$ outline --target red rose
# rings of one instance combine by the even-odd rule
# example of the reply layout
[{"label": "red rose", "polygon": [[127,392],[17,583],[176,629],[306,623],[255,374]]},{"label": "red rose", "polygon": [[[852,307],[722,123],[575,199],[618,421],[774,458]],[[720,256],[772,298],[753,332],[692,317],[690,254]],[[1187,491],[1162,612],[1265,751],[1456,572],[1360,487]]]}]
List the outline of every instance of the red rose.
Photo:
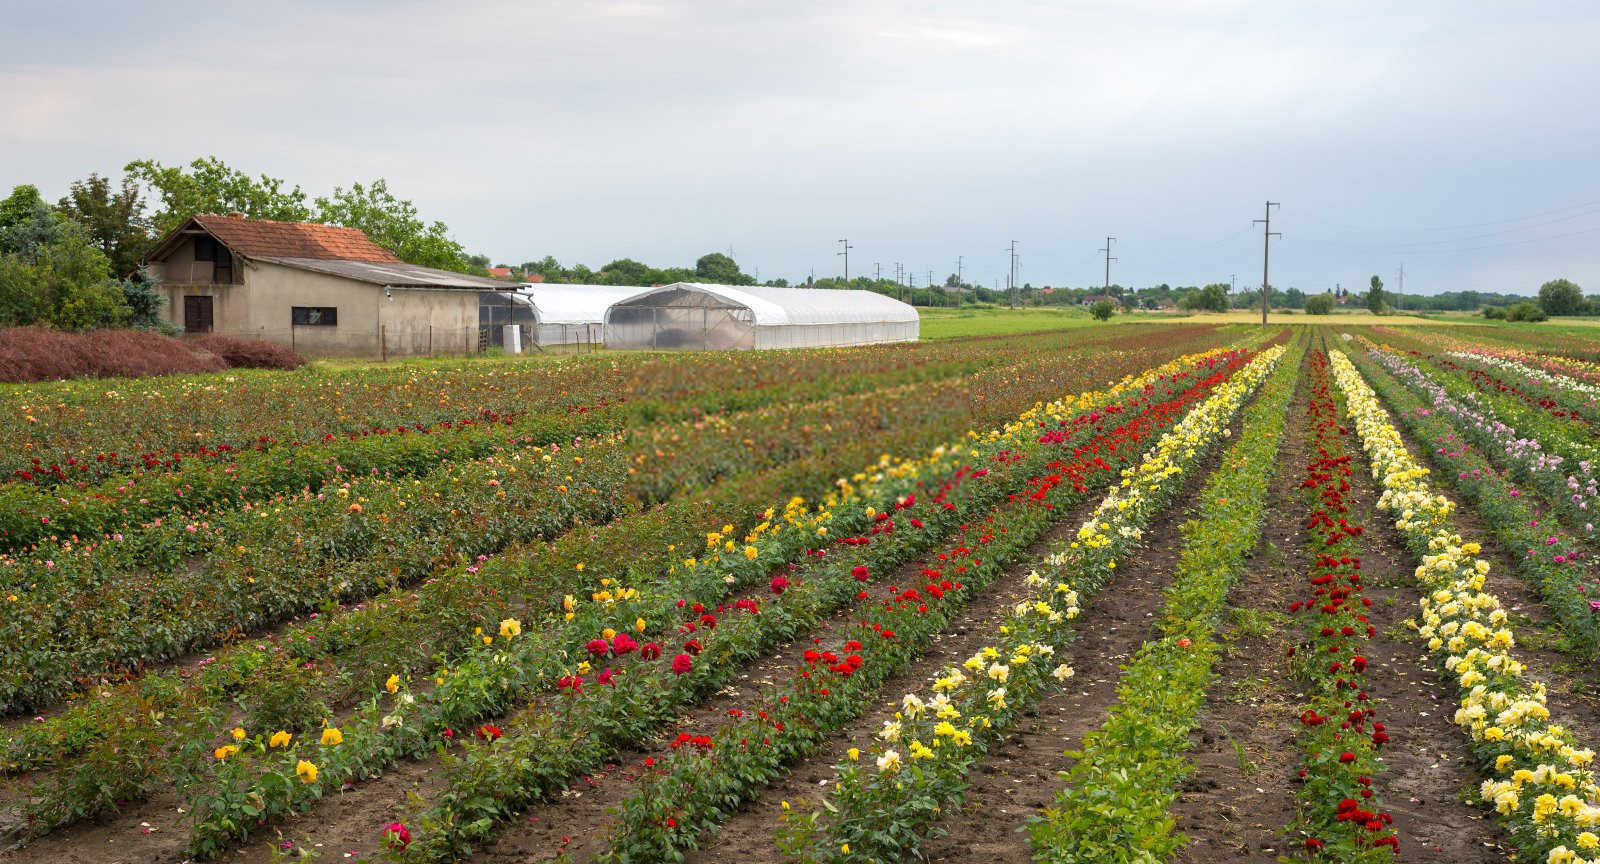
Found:
[{"label": "red rose", "polygon": [[609,643],[603,639],[595,639],[588,642],[586,646],[587,651],[592,655],[599,657],[606,655],[610,649]]},{"label": "red rose", "polygon": [[651,641],[640,648],[641,657],[646,660],[653,660],[659,658],[661,651],[658,645]]},{"label": "red rose", "polygon": [[612,641],[611,648],[614,653],[619,656],[632,652],[638,648],[638,644],[626,633],[618,633]]},{"label": "red rose", "polygon": [[674,674],[681,675],[688,673],[692,667],[692,660],[689,654],[681,653],[674,657],[672,664],[672,670]]},{"label": "red rose", "polygon": [[1339,762],[1346,764],[1354,762],[1356,758],[1354,754],[1348,751],[1344,751],[1339,757]]},{"label": "red rose", "polygon": [[858,565],[852,569],[852,575],[859,581],[867,581],[869,575],[867,567],[863,565]]},{"label": "red rose", "polygon": [[383,830],[385,846],[404,848],[411,842],[410,832],[402,822],[392,822]]},{"label": "red rose", "polygon": [[789,587],[790,582],[786,577],[779,575],[771,579],[770,590],[775,594],[781,594]]}]

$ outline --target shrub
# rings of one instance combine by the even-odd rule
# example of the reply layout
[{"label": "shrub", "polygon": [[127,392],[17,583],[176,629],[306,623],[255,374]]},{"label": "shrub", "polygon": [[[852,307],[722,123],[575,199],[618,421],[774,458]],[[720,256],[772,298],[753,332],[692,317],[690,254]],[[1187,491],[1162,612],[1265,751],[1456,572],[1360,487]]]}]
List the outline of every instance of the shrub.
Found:
[{"label": "shrub", "polygon": [[1334,298],[1332,294],[1324,292],[1324,293],[1307,298],[1305,302],[1305,310],[1307,314],[1316,315],[1325,315],[1330,314],[1335,304]]},{"label": "shrub", "polygon": [[201,334],[184,338],[186,344],[219,356],[232,368],[295,369],[305,362],[286,347],[266,341],[213,334]]},{"label": "shrub", "polygon": [[1514,321],[1537,322],[1547,320],[1549,316],[1538,304],[1531,302],[1521,302],[1507,307],[1504,312],[1505,321]]},{"label": "shrub", "polygon": [[182,340],[151,332],[130,330],[102,330],[84,333],[73,333],[41,327],[20,327],[0,330],[0,382],[55,380],[82,377],[129,377],[221,371],[234,366],[293,368],[301,362],[282,347],[258,341],[216,336]]},{"label": "shrub", "polygon": [[1103,321],[1109,320],[1115,312],[1117,307],[1115,303],[1109,300],[1102,300],[1094,303],[1090,310],[1091,314],[1096,320]]},{"label": "shrub", "polygon": [[1505,318],[1505,310],[1503,307],[1491,306],[1485,306],[1482,310],[1483,317],[1487,319],[1499,320]]}]

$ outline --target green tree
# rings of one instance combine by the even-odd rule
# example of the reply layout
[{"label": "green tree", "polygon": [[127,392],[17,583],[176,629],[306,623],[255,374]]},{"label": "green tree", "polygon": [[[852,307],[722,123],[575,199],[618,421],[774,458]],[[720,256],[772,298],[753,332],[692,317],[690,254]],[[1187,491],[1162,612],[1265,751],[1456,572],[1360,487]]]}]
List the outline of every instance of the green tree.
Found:
[{"label": "green tree", "polygon": [[1375,315],[1383,315],[1386,309],[1383,282],[1377,274],[1370,277],[1369,290],[1366,295],[1366,304],[1370,312]]},{"label": "green tree", "polygon": [[1304,292],[1297,288],[1291,287],[1285,293],[1285,306],[1290,309],[1302,309],[1305,307],[1307,296]]},{"label": "green tree", "polygon": [[1306,298],[1304,307],[1307,314],[1316,315],[1326,315],[1331,313],[1335,304],[1335,299],[1333,294],[1326,292]]},{"label": "green tree", "polygon": [[313,221],[362,229],[376,244],[392,252],[404,261],[415,265],[460,272],[476,270],[461,244],[450,238],[448,227],[440,221],[425,224],[412,201],[400,199],[389,190],[385,179],[380,178],[365,186],[356,182],[348,190],[337,186],[331,196],[315,198],[317,211]]},{"label": "green tree", "polygon": [[[0,208],[0,241],[0,325],[49,324],[64,329],[79,330],[125,324],[130,316],[119,285],[111,279],[110,263],[82,226],[37,200],[37,190],[18,189]],[[32,209],[19,219],[20,207],[9,206],[32,199]]]},{"label": "green tree", "polygon": [[712,252],[701,257],[697,260],[694,270],[694,277],[699,281],[717,284],[734,285],[752,284],[754,280],[742,273],[734,259],[722,253]]},{"label": "green tree", "polygon": [[1229,306],[1228,285],[1221,283],[1213,283],[1205,286],[1199,291],[1198,308],[1209,311],[1223,312],[1228,310]]},{"label": "green tree", "polygon": [[286,181],[263,174],[255,179],[211,156],[195,159],[186,166],[166,166],[154,160],[147,159],[131,162],[123,169],[134,181],[146,184],[161,197],[162,207],[151,217],[156,232],[163,235],[194,215],[202,213],[224,214],[238,211],[248,218],[284,221],[307,221],[312,213],[306,205],[306,196],[298,185],[285,189]]},{"label": "green tree", "polygon": [[138,267],[139,259],[151,242],[150,227],[138,184],[133,178],[124,176],[119,188],[113,189],[111,179],[92,172],[87,178],[73,182],[68,193],[57,205],[58,210],[84,226],[92,240],[110,260],[113,273],[130,274]]},{"label": "green tree", "polygon": [[5,200],[0,202],[0,230],[8,229],[32,220],[39,209],[46,207],[37,187],[30,184],[17,185]]},{"label": "green tree", "polygon": [[1110,300],[1100,300],[1093,304],[1090,309],[1090,313],[1096,320],[1103,321],[1109,320],[1115,313],[1117,309],[1117,304]]},{"label": "green tree", "polygon": [[1545,283],[1539,288],[1538,304],[1549,316],[1565,316],[1586,314],[1588,305],[1578,285],[1564,278],[1559,278]]},{"label": "green tree", "polygon": [[652,269],[647,265],[632,259],[625,258],[614,260],[603,267],[600,272],[603,284],[625,286],[647,286],[653,284]]}]

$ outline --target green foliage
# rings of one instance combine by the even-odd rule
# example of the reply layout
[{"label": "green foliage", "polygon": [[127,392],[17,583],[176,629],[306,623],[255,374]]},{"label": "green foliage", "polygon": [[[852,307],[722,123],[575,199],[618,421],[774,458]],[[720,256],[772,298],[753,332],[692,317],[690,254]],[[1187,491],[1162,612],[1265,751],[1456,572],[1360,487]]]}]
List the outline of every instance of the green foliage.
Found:
[{"label": "green foliage", "polygon": [[284,221],[306,221],[311,215],[305,196],[298,185],[285,189],[286,181],[263,174],[255,179],[212,156],[194,159],[188,166],[166,166],[155,160],[146,159],[130,162],[124,169],[131,180],[148,185],[161,197],[162,205],[151,220],[158,234],[170,231],[188,218],[201,213],[223,214],[238,211],[248,218]]},{"label": "green foliage", "polygon": [[127,275],[134,271],[152,239],[139,187],[133,178],[125,176],[119,189],[113,189],[111,179],[92,172],[87,178],[73,182],[68,195],[60,200],[56,209],[84,227],[95,244],[109,259],[113,275]]},{"label": "green foliage", "polygon": [[1228,285],[1220,283],[1212,283],[1197,291],[1186,295],[1179,301],[1179,307],[1188,310],[1224,312],[1228,310],[1229,306]]},{"label": "green foliage", "polygon": [[1538,304],[1526,301],[1511,305],[1504,310],[1504,320],[1518,322],[1538,322],[1547,320],[1550,315]]},{"label": "green foliage", "polygon": [[1384,314],[1386,310],[1385,299],[1382,280],[1376,274],[1370,278],[1369,289],[1366,295],[1366,305],[1373,314],[1378,315]]},{"label": "green foliage", "polygon": [[1505,308],[1496,306],[1484,306],[1481,313],[1484,318],[1494,320],[1503,320],[1505,317]]},{"label": "green foliage", "polygon": [[1566,316],[1586,314],[1589,310],[1589,304],[1585,299],[1579,286],[1563,277],[1545,283],[1539,288],[1538,303],[1544,312],[1552,316]]},{"label": "green foliage", "polygon": [[1107,300],[1102,300],[1095,303],[1091,308],[1090,313],[1096,320],[1103,321],[1109,320],[1116,312],[1117,306],[1113,301]]},{"label": "green foliage", "polygon": [[36,190],[27,186],[17,187],[0,207],[0,291],[0,326],[46,324],[73,331],[125,324],[129,317],[120,286],[112,280],[109,261],[95,246],[84,228],[66,217],[52,212],[39,198]]},{"label": "green foliage", "polygon": [[1331,313],[1335,305],[1335,299],[1331,293],[1324,293],[1307,298],[1304,303],[1304,307],[1307,314],[1316,315],[1326,315]]},{"label": "green foliage", "polygon": [[[17,185],[5,200],[0,202],[0,230],[9,229],[21,223],[31,220],[38,209],[45,206],[37,187],[30,184]],[[0,245],[0,251],[10,251],[10,250]]]},{"label": "green foliage", "polygon": [[705,255],[697,260],[695,268],[695,276],[698,280],[717,284],[738,285],[754,284],[754,279],[744,274],[732,257],[714,251]]},{"label": "green foliage", "polygon": [[1307,296],[1304,292],[1297,288],[1291,287],[1285,293],[1285,300],[1284,305],[1290,309],[1304,309],[1307,301]]},{"label": "green foliage", "polygon": [[450,237],[448,227],[442,222],[424,223],[412,201],[399,199],[389,189],[385,179],[380,178],[365,186],[355,182],[348,190],[336,186],[332,196],[315,198],[316,213],[311,221],[361,229],[376,243],[411,264],[466,273],[484,268],[467,256],[462,245]]}]

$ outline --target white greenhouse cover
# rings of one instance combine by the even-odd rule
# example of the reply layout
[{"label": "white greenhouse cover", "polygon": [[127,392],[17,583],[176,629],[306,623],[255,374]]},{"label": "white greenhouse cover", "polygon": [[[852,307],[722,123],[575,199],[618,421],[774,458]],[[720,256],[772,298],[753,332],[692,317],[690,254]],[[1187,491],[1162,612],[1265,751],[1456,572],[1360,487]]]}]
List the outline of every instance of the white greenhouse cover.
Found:
[{"label": "white greenhouse cover", "polygon": [[915,308],[875,292],[859,290],[805,289],[687,283],[675,283],[642,291],[612,304],[606,315],[605,338],[608,347],[654,350],[748,350],[861,345],[918,340],[921,322]]},{"label": "white greenhouse cover", "polygon": [[531,298],[541,324],[603,324],[608,309],[616,302],[639,294],[642,289],[636,286],[620,286],[550,283],[527,283],[522,286],[520,293]]},{"label": "white greenhouse cover", "polygon": [[900,323],[914,323],[920,320],[916,309],[908,304],[875,292],[853,289],[809,289],[762,286],[736,286],[682,282],[645,290],[634,289],[631,296],[611,301],[633,300],[676,289],[703,292],[747,308],[755,315],[755,326]]}]

